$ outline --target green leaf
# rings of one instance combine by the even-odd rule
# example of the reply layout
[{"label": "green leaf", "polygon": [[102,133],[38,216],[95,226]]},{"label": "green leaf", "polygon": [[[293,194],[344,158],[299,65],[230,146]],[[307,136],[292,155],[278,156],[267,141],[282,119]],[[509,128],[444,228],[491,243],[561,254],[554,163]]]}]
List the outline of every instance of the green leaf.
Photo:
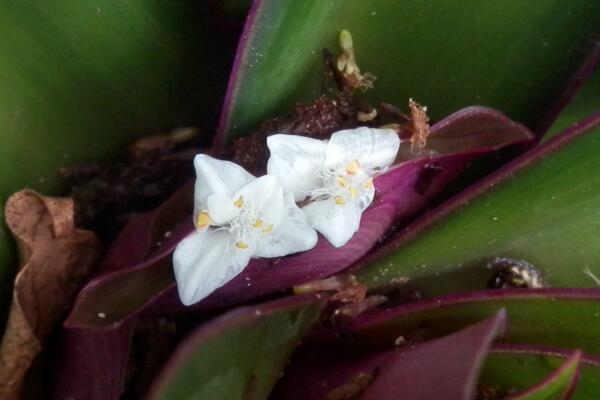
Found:
[{"label": "green leaf", "polygon": [[[25,0],[15,2],[9,1],[0,3],[0,155],[0,222],[4,202],[11,193],[26,186],[47,193],[56,193],[60,188],[57,169],[66,164],[90,161],[111,161],[134,137],[187,125],[207,126],[212,122],[225,86],[234,36],[218,24],[214,8],[208,4],[196,5],[192,1],[176,2],[137,0],[126,1],[56,0],[49,2]],[[0,293],[6,294],[16,262],[6,227],[0,223]]]},{"label": "green leaf", "polygon": [[378,76],[374,89],[367,94],[367,99],[404,104],[411,96],[426,105],[434,121],[467,105],[480,104],[499,109],[510,117],[534,127],[551,116],[547,111],[563,93],[569,79],[586,57],[599,31],[600,4],[591,0],[559,0],[543,2],[526,2],[515,0],[496,2],[437,0],[433,1],[345,0],[336,1],[300,0],[258,1],[253,6],[237,56],[221,122],[221,136],[215,145],[223,145],[232,138],[246,134],[266,118],[287,110],[294,102],[312,100],[320,93],[323,72],[321,50],[324,46],[337,52],[339,31],[347,28],[353,34],[358,63],[362,69]]},{"label": "green leaf", "polygon": [[293,351],[305,333],[317,319],[325,304],[314,296],[290,298],[258,306],[237,309],[222,316],[217,319],[202,326],[180,345],[156,382],[150,397],[154,400],[163,399],[174,400],[195,398],[200,399],[222,400],[250,399],[257,400],[266,398],[277,380]]},{"label": "green leaf", "polygon": [[570,392],[574,389],[577,379],[578,369],[581,357],[581,352],[577,351],[570,357],[566,360],[562,366],[548,376],[542,381],[536,385],[522,392],[510,396],[510,400],[561,400],[568,399]]},{"label": "green leaf", "polygon": [[526,344],[533,343],[545,346],[564,348],[579,348],[593,356],[600,356],[600,292],[594,289],[568,289],[516,290],[504,289],[438,297],[385,310],[373,315],[367,315],[349,323],[347,329],[354,334],[357,343],[373,344],[379,346],[394,345],[400,335],[408,343],[436,338],[461,329],[482,319],[491,317],[501,308],[506,308],[510,322],[505,337],[506,343],[517,344]]},{"label": "green leaf", "polygon": [[544,137],[545,141],[577,122],[600,109],[600,72],[596,72],[584,85],[570,104],[560,113],[559,117],[552,126],[549,131]]},{"label": "green leaf", "polygon": [[[480,385],[493,389],[496,393],[501,394],[525,390],[532,382],[539,381],[552,374],[567,362],[573,352],[562,350],[541,348],[536,346],[509,346],[501,345],[492,349],[486,359],[480,378]],[[579,363],[579,376],[572,399],[591,399],[600,392],[600,364],[598,359],[583,355]],[[553,399],[558,397],[541,397]],[[564,378],[561,383],[566,383]],[[560,379],[554,382],[559,383]]]},{"label": "green leaf", "polygon": [[359,278],[372,288],[380,287],[395,278],[406,277],[413,281],[405,288],[418,290],[425,296],[484,287],[493,273],[485,265],[496,257],[508,257],[529,262],[540,270],[551,287],[596,287],[600,284],[595,277],[600,277],[600,249],[597,239],[600,235],[600,175],[596,173],[600,168],[600,113],[574,127],[570,132],[521,157],[496,174],[409,227],[388,246],[375,255],[358,274]]}]

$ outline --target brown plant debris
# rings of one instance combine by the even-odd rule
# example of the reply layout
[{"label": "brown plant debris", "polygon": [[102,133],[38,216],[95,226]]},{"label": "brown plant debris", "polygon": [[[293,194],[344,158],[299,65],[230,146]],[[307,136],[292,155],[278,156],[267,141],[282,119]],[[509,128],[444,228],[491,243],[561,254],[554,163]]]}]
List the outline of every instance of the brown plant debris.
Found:
[{"label": "brown plant debris", "polygon": [[69,309],[80,286],[90,273],[98,254],[98,240],[93,232],[74,229],[74,204],[71,198],[55,198],[45,197],[30,190],[23,190],[10,197],[5,205],[5,216],[7,224],[16,239],[20,256],[20,267],[14,283],[13,298],[6,329],[0,345],[0,398],[7,400],[19,398],[23,379],[33,360],[42,349],[44,340]]},{"label": "brown plant debris", "polygon": [[351,400],[358,399],[360,395],[373,380],[375,375],[368,373],[359,373],[354,376],[347,382],[333,389],[328,393],[327,400]]},{"label": "brown plant debris", "polygon": [[541,271],[533,265],[523,260],[510,258],[498,257],[487,263],[487,268],[493,271],[493,275],[488,282],[487,287],[491,289],[522,288],[528,288],[537,289],[549,286],[545,280]]},{"label": "brown plant debris", "polygon": [[187,143],[193,139],[198,135],[198,129],[194,127],[182,127],[174,130],[166,134],[158,134],[144,137],[136,141],[128,147],[128,152],[131,159],[140,159],[156,151],[163,152],[169,151],[178,146]]},{"label": "brown plant debris", "polygon": [[367,290],[366,286],[358,281],[354,275],[348,274],[339,274],[320,280],[308,282],[294,287],[294,293],[298,295],[307,293],[330,292],[335,292],[330,298],[331,302],[334,306],[332,313],[332,321],[335,323],[354,318],[355,317],[370,309],[374,308],[387,301],[387,297],[378,294],[367,296]]},{"label": "brown plant debris", "polygon": [[61,173],[70,187],[76,206],[77,226],[92,227],[97,231],[102,231],[107,227],[118,228],[126,217],[133,213],[145,211],[158,206],[176,189],[194,176],[193,164],[191,160],[201,149],[194,148],[192,140],[197,136],[197,128],[180,128],[169,133],[147,136],[135,142],[128,147],[128,160],[109,166],[90,164],[76,165],[62,168]]},{"label": "brown plant debris", "polygon": [[411,148],[423,149],[426,145],[429,134],[429,118],[427,114],[427,108],[421,105],[412,99],[409,99],[409,103],[408,103],[410,111],[411,129],[412,135],[410,139],[411,144]]},{"label": "brown plant debris", "polygon": [[334,97],[321,96],[311,103],[296,105],[289,115],[268,120],[262,124],[256,132],[237,140],[233,144],[233,150],[232,161],[240,165],[255,175],[264,174],[269,154],[266,141],[267,136],[280,133],[284,134],[301,135],[318,139],[327,139],[333,133],[339,130],[353,128],[359,125],[356,120],[359,107],[357,101],[350,95],[346,93],[341,93]]},{"label": "brown plant debris", "polygon": [[506,396],[499,396],[497,389],[489,385],[481,384],[477,389],[476,399],[479,400],[496,400],[502,398]]},{"label": "brown plant debris", "polygon": [[363,300],[355,302],[350,302],[343,304],[339,307],[334,310],[333,315],[334,320],[343,321],[352,319],[358,316],[367,311],[375,308],[388,301],[388,299],[386,296],[378,294],[374,294],[364,298]]}]

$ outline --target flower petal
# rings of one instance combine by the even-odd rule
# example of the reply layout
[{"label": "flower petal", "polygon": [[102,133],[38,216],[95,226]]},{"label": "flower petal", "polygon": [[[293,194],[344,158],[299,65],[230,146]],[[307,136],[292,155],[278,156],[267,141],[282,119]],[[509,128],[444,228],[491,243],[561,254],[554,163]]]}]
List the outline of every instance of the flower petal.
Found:
[{"label": "flower petal", "polygon": [[394,161],[398,152],[400,144],[400,140],[398,135],[394,130],[388,129],[377,129],[365,127],[360,127],[355,129],[338,131],[332,135],[327,147],[325,167],[329,169],[333,169],[341,165],[346,165],[357,159],[362,168],[369,170],[390,166]]},{"label": "flower petal", "polygon": [[280,222],[284,213],[283,198],[283,189],[277,178],[272,175],[266,175],[258,178],[241,188],[232,198],[237,199],[242,198],[243,203],[247,204],[258,211],[258,216],[276,227]]},{"label": "flower petal", "polygon": [[351,200],[361,212],[365,210],[372,202],[374,198],[375,192],[375,188],[372,184],[362,187],[358,192],[358,197],[352,200]]},{"label": "flower petal", "polygon": [[294,253],[308,250],[313,248],[317,242],[317,234],[310,224],[307,217],[302,210],[298,208],[293,197],[290,193],[286,193],[284,199],[285,215],[280,224],[272,233],[264,235],[258,243],[257,249],[255,255],[259,257],[263,257],[267,258],[274,257],[279,257]]},{"label": "flower petal", "polygon": [[359,228],[362,211],[355,202],[350,202],[344,205],[337,205],[333,199],[326,199],[328,200],[316,201],[311,203],[302,208],[314,228],[319,232],[335,247],[341,247],[347,243]]},{"label": "flower petal", "polygon": [[234,205],[234,200],[226,194],[216,193],[209,196],[207,200],[207,208],[209,215],[213,222],[219,225],[225,224],[233,218],[239,213],[240,209]]},{"label": "flower petal", "polygon": [[231,162],[216,159],[204,154],[198,154],[194,160],[194,164],[196,171],[195,195],[194,214],[196,218],[198,211],[207,208],[207,200],[210,195],[218,193],[231,196],[243,186],[256,178],[238,165]]},{"label": "flower petal", "polygon": [[302,201],[312,190],[322,186],[322,178],[318,175],[324,164],[327,146],[326,141],[309,138],[301,136],[293,135],[276,134],[268,137],[267,142],[270,152],[270,157],[268,161],[267,172],[278,177],[285,190],[293,193],[296,201]]},{"label": "flower petal", "polygon": [[248,263],[252,255],[250,251],[239,250],[235,249],[232,236],[226,231],[205,230],[193,233],[179,243],[173,255],[173,264],[180,300],[185,305],[195,304],[229,281],[241,272]]}]

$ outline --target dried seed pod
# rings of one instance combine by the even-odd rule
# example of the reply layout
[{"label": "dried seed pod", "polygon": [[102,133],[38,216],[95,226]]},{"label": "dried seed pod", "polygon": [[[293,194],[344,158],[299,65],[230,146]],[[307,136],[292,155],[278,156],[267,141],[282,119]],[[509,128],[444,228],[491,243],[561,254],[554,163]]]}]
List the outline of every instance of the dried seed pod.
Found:
[{"label": "dried seed pod", "polygon": [[542,288],[548,286],[543,277],[542,273],[533,265],[523,260],[508,258],[496,258],[487,264],[487,268],[493,270],[494,274],[488,282],[487,287],[492,289],[515,288]]}]

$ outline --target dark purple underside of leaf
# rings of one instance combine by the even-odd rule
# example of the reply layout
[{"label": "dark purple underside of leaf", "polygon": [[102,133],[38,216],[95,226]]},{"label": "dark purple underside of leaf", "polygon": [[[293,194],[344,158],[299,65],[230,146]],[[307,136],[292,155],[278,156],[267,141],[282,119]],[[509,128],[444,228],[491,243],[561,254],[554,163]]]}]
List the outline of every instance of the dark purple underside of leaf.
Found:
[{"label": "dark purple underside of leaf", "polygon": [[[51,398],[58,400],[68,398],[92,400],[107,400],[118,399],[123,392],[132,341],[137,321],[133,319],[111,329],[100,330],[92,329],[64,328],[60,333],[58,348],[58,357],[54,366],[51,393]],[[157,210],[134,219],[124,228],[104,259],[100,271],[100,275],[118,273],[132,265],[137,265],[150,255],[157,242],[165,240],[164,233],[177,227],[183,216],[187,217],[189,210],[188,204],[193,185],[185,185]],[[173,247],[176,243],[176,232],[162,246]],[[110,315],[110,308],[103,311],[97,311],[93,318],[101,318],[101,315]],[[101,296],[110,297],[111,293],[102,292]],[[184,226],[187,233],[188,228]]]},{"label": "dark purple underside of leaf", "polygon": [[453,399],[469,399],[473,395],[479,371],[486,353],[493,340],[504,332],[507,314],[501,310],[496,316],[439,339],[410,346],[383,349],[363,348],[353,343],[343,344],[322,343],[313,347],[308,346],[294,358],[285,375],[276,387],[272,398],[277,399],[325,399],[333,391],[361,376],[368,376],[367,388],[358,388],[362,393],[358,398],[362,400],[376,399],[381,400],[400,398],[428,400],[439,399],[440,393],[444,393],[444,398]]},{"label": "dark purple underside of leaf", "polygon": [[362,400],[388,400],[395,399],[400,395],[406,399],[438,399],[442,392],[447,399],[470,399],[474,394],[478,376],[487,350],[495,338],[502,335],[505,329],[506,313],[502,309],[496,316],[466,328],[456,333],[418,346],[413,350],[397,357],[388,365],[384,367],[372,385],[368,387],[360,398]]},{"label": "dark purple underside of leaf", "polygon": [[105,331],[94,331],[82,329],[63,329],[58,349],[59,361],[54,365],[52,373],[53,378],[49,397],[56,400],[73,399],[98,400],[109,400],[118,399],[123,392],[126,375],[126,370],[129,359],[131,342],[133,337],[135,326],[134,322],[127,322],[115,330]]},{"label": "dark purple underside of leaf", "polygon": [[[533,137],[524,127],[509,120],[500,113],[483,107],[470,107],[452,115],[432,127],[431,140],[440,154],[402,162],[374,180],[377,192],[374,203],[363,215],[360,229],[348,244],[338,250],[321,238],[314,250],[280,259],[256,259],[237,277],[196,306],[188,308],[181,306],[171,275],[170,258],[177,241],[193,230],[190,222],[185,222],[176,229],[162,228],[173,232],[166,243],[142,262],[123,265],[121,270],[101,276],[88,284],[81,293],[66,325],[76,327],[110,326],[143,310],[147,313],[157,314],[211,309],[241,303],[268,294],[287,290],[295,285],[331,275],[347,268],[373,248],[393,224],[406,220],[418,212],[476,157],[500,148],[529,141]],[[170,207],[181,208],[186,199],[176,198],[148,217],[158,221],[168,220],[162,215],[171,213]],[[139,240],[135,237],[121,236],[115,245],[126,250],[128,241]],[[461,142],[463,147],[460,152],[450,138]],[[103,318],[97,318],[99,312],[105,313]],[[155,227],[156,223],[152,223],[153,230],[158,231]]]}]

